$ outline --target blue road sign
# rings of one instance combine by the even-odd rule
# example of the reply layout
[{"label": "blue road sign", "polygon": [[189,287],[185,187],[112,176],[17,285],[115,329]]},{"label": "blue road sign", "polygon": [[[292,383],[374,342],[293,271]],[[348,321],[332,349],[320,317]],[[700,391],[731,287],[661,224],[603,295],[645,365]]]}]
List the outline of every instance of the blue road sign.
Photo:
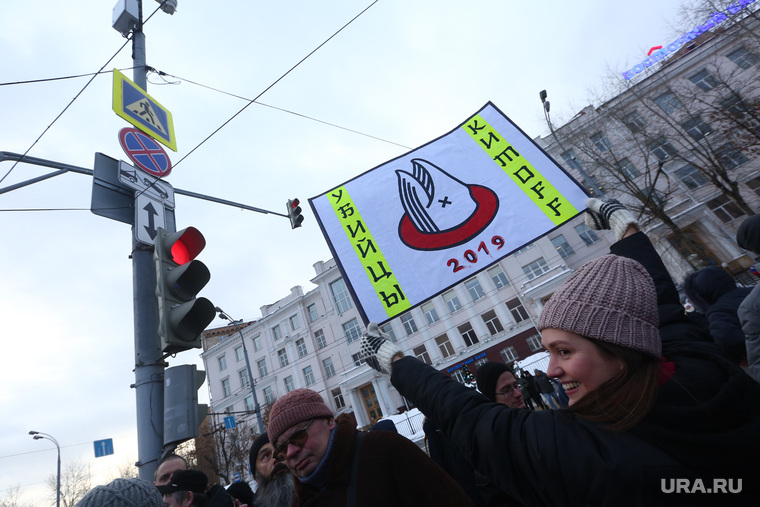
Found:
[{"label": "blue road sign", "polygon": [[232,429],[236,427],[236,424],[234,416],[228,416],[224,418],[224,421],[226,429]]},{"label": "blue road sign", "polygon": [[114,454],[113,442],[111,438],[107,439],[94,441],[94,450],[96,458],[101,457],[108,455]]}]

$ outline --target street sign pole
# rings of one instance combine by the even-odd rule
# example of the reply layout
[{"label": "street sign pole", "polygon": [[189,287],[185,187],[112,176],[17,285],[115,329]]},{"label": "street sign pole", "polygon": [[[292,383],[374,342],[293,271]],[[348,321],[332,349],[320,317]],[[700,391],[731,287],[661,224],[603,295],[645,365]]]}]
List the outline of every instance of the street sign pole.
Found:
[{"label": "street sign pole", "polygon": [[[134,224],[132,234],[133,298],[134,320],[136,410],[138,442],[138,467],[140,480],[152,481],[160,459],[163,445],[164,394],[163,380],[164,368],[160,340],[158,333],[159,323],[158,302],[155,294],[156,274],[152,248],[138,242]],[[133,81],[143,89],[147,89],[145,36],[142,30],[142,0],[139,0],[139,18],[133,34]]]}]

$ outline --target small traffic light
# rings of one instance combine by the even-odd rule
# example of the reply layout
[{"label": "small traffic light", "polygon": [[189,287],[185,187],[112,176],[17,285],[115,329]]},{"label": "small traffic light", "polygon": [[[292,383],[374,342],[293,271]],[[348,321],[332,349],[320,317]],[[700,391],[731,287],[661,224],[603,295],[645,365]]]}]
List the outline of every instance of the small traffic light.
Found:
[{"label": "small traffic light", "polygon": [[300,202],[298,198],[291,200],[287,200],[287,212],[289,220],[290,220],[292,229],[300,227],[304,219],[300,205],[299,206]]},{"label": "small traffic light", "polygon": [[210,272],[203,263],[194,259],[205,248],[205,238],[196,228],[189,227],[173,234],[159,227],[155,242],[154,259],[156,263],[157,275],[156,293],[159,307],[159,333],[161,340],[162,350],[168,354],[201,347],[201,333],[212,322],[216,314],[213,304],[206,298],[196,298],[197,293],[210,281]]},{"label": "small traffic light", "polygon": [[176,444],[199,436],[199,427],[208,412],[208,404],[198,404],[198,389],[202,386],[206,376],[205,371],[198,371],[196,365],[181,365],[165,369],[164,377],[164,445]]}]

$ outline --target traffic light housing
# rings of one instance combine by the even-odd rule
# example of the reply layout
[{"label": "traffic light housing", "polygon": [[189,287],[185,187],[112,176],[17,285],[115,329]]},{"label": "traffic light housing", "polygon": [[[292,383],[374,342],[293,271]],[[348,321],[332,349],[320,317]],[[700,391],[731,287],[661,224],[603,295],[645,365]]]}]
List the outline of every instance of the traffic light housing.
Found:
[{"label": "traffic light housing", "polygon": [[210,281],[210,272],[206,266],[194,258],[205,248],[205,238],[196,228],[189,227],[180,231],[171,233],[159,227],[155,241],[154,259],[156,263],[157,277],[156,291],[159,309],[159,333],[162,349],[166,353],[174,353],[201,347],[201,333],[214,320],[216,313],[213,304],[204,297],[196,298],[197,293]]},{"label": "traffic light housing", "polygon": [[298,198],[291,200],[287,200],[287,211],[288,217],[290,221],[292,229],[300,227],[304,219],[300,205],[300,202]]},{"label": "traffic light housing", "polygon": [[198,389],[202,386],[206,376],[205,371],[197,369],[196,365],[181,365],[165,369],[164,374],[164,445],[177,444],[199,436],[199,427],[208,412],[208,405],[198,403]]}]

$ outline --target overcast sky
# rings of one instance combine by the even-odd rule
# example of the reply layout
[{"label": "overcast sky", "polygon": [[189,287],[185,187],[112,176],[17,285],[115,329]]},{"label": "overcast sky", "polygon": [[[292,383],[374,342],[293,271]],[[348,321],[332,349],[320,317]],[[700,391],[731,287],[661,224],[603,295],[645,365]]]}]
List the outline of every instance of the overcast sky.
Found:
[{"label": "overcast sky", "polygon": [[[432,1],[380,0],[259,98],[264,105],[252,104],[198,148],[202,141],[273,83],[371,3],[315,0],[287,2],[181,0],[173,17],[159,11],[146,22],[147,63],[167,76],[149,75],[148,92],[173,114],[179,152],[170,154],[176,166],[167,180],[175,187],[283,213],[288,198],[300,197],[306,216],[303,228],[292,231],[287,220],[177,195],[177,228],[195,226],[205,234],[208,248],[199,257],[212,271],[211,283],[201,293],[235,318],[251,320],[260,316],[259,308],[286,296],[296,284],[312,290],[313,264],[331,256],[305,200],[451,130],[490,100],[531,137],[547,134],[538,93],[546,88],[556,121],[566,120],[589,103],[588,92],[610,71],[622,72],[644,58],[650,46],[672,42],[679,1],[602,2]],[[90,463],[94,485],[115,477],[114,467],[137,460],[136,449],[132,305],[131,227],[90,213],[91,177],[71,173],[0,195],[0,314],[4,318],[0,400],[6,411],[0,426],[0,499],[16,484],[24,490],[22,499],[39,505],[45,477],[55,473],[55,451],[51,442],[31,440],[29,429],[49,433],[61,442],[64,466],[74,460]],[[116,54],[126,40],[111,27],[114,0],[42,1],[1,3],[0,150],[29,155],[91,169],[96,151],[127,161],[118,141],[118,130],[130,126],[111,110],[112,74],[102,74],[83,90],[91,76],[51,81],[45,80],[119,68],[132,78],[131,43]],[[51,171],[26,164],[0,163],[0,189]],[[92,441],[113,437],[116,454],[95,460]],[[199,362],[197,349],[170,359],[171,365]],[[145,0],[146,19],[158,3]],[[56,122],[56,117],[81,93]]]}]

